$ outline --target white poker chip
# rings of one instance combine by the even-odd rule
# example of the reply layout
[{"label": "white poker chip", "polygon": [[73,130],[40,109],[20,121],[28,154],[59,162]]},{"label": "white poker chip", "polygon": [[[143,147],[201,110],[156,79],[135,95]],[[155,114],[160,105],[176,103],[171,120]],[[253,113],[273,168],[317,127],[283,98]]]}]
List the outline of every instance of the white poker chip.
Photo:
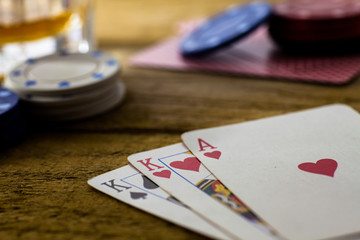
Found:
[{"label": "white poker chip", "polygon": [[115,80],[108,83],[108,84],[94,89],[76,94],[65,94],[57,96],[43,96],[27,94],[19,94],[20,99],[22,99],[27,106],[37,107],[42,108],[58,108],[70,106],[70,107],[78,104],[82,104],[100,99],[107,96],[107,94],[113,90],[115,85],[119,82],[118,79],[113,79]]},{"label": "white poker chip", "polygon": [[119,75],[120,70],[120,66],[117,60],[112,56],[101,51],[96,51],[86,54],[82,54],[78,53],[72,54],[51,55],[36,59],[30,59],[14,68],[10,73],[4,84],[16,92],[23,94],[55,95],[78,92],[101,86]]},{"label": "white poker chip", "polygon": [[[75,114],[78,112],[84,111],[84,109],[86,109],[97,108],[102,107],[103,103],[105,103],[114,96],[118,94],[118,87],[119,86],[115,85],[114,86],[101,94],[101,96],[95,97],[86,101],[83,101],[76,103],[59,107],[47,106],[48,105],[30,104],[26,103],[26,107],[28,108],[32,108],[32,112],[35,113],[39,113],[45,115],[54,115],[58,116],[62,115]],[[121,85],[122,87],[122,82]]]},{"label": "white poker chip", "polygon": [[53,110],[37,108],[36,107],[26,109],[34,115],[44,120],[57,121],[70,121],[82,119],[92,117],[106,112],[110,110],[116,106],[121,103],[125,96],[126,89],[124,83],[119,82],[115,86],[107,95],[106,97],[101,98],[96,101],[91,101],[90,103],[84,104],[76,105],[72,107],[52,109]]}]

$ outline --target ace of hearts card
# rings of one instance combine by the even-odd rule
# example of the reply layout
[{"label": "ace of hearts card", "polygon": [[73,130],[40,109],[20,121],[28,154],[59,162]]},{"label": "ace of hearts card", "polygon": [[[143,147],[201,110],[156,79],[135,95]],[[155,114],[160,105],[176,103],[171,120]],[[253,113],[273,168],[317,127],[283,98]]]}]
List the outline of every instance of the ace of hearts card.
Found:
[{"label": "ace of hearts card", "polygon": [[182,135],[183,141],[194,154],[215,176],[260,217],[287,239],[298,240],[326,239],[351,234],[360,231],[360,116],[355,110],[345,105],[336,104],[308,110],[242,123],[188,132]]}]

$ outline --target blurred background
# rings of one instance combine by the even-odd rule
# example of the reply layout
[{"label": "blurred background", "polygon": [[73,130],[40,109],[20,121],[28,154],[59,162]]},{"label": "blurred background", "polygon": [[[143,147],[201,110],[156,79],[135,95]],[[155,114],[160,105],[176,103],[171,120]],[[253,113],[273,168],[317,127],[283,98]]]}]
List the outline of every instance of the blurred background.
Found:
[{"label": "blurred background", "polygon": [[[127,45],[140,45],[153,43],[176,33],[176,26],[179,22],[198,18],[207,17],[218,12],[231,5],[248,1],[222,0],[131,0],[96,0],[95,15],[95,27],[96,35],[100,49],[102,45],[122,44]],[[117,31],[113,31],[115,24]],[[271,2],[279,2],[272,0]]]}]

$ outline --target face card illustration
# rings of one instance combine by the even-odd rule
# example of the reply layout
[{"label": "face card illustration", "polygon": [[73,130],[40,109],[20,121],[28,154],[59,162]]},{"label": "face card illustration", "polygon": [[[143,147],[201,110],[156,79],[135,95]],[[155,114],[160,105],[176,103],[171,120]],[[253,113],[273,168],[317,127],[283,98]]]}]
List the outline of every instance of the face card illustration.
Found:
[{"label": "face card illustration", "polygon": [[128,157],[129,162],[150,179],[185,204],[198,213],[230,234],[230,238],[253,239],[275,239],[266,228],[263,222],[248,210],[244,204],[216,179],[212,175],[188,150],[182,143],[180,143],[157,149],[132,155]]},{"label": "face card illustration", "polygon": [[184,142],[200,161],[237,196],[283,236],[289,239],[323,239],[345,235],[360,231],[360,209],[358,205],[360,198],[360,115],[352,109],[345,105],[335,104],[322,107],[285,115],[221,127],[192,131],[182,135]]},{"label": "face card illustration", "polygon": [[261,229],[269,231],[269,233],[275,234],[275,231],[271,229],[260,219],[253,213],[249,209],[243,202],[239,199],[206,169],[196,157],[189,151],[184,149],[184,145],[179,142],[179,149],[185,150],[169,156],[164,156],[158,160],[167,167],[174,173],[178,175],[208,195],[217,200],[224,205]]},{"label": "face card illustration", "polygon": [[215,227],[195,213],[189,208],[167,193],[146,177],[129,165],[125,166],[98,176],[89,180],[88,184],[100,191],[128,204],[183,227],[211,238],[220,239],[230,239]]}]

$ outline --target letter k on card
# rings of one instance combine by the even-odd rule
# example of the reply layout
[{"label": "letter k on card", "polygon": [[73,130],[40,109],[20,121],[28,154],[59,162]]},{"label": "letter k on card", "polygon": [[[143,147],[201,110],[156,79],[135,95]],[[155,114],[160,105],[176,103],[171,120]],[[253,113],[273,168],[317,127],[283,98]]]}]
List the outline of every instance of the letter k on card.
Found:
[{"label": "letter k on card", "polygon": [[[147,170],[148,171],[152,171],[164,168],[164,166],[160,166],[151,162],[152,158],[147,158],[144,160],[139,160],[135,161],[143,165]],[[152,173],[154,176],[159,177],[166,178],[170,178],[171,174],[171,171],[169,170],[159,170],[161,171],[156,171]]]}]

